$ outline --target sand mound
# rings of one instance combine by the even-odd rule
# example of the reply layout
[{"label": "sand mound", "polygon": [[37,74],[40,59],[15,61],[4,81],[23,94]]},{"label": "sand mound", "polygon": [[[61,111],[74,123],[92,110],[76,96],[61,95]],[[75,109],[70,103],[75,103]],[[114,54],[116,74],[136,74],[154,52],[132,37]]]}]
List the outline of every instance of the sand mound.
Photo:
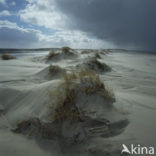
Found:
[{"label": "sand mound", "polygon": [[16,57],[11,55],[6,54],[2,54],[1,58],[3,59],[1,60],[7,60],[16,59]]},{"label": "sand mound", "polygon": [[62,51],[63,54],[70,55],[68,56],[74,55],[74,50],[69,47],[62,47],[61,51]]},{"label": "sand mound", "polygon": [[[48,124],[36,118],[27,119],[17,124],[17,128],[12,131],[17,133],[21,133],[28,136],[39,136],[45,139],[53,139],[57,137],[58,139],[62,139],[66,142],[71,144],[80,143],[84,141],[89,137],[97,136],[108,137],[117,134],[119,134],[119,130],[124,129],[127,125],[122,121],[116,122],[118,123],[114,123],[106,117],[110,109],[113,109],[113,103],[115,100],[113,93],[105,87],[104,83],[99,79],[98,75],[86,71],[82,71],[78,73],[70,73],[64,75],[64,81],[58,86],[56,90],[51,93],[49,99],[52,99],[52,101],[49,101],[52,105],[50,114],[51,120]],[[93,109],[98,117],[99,118],[95,118],[93,114],[92,115]],[[100,113],[99,110],[104,110]],[[105,112],[105,115],[102,114]],[[116,127],[116,129],[113,128]]]},{"label": "sand mound", "polygon": [[98,53],[95,53],[95,59],[100,59],[101,58],[100,53],[96,52]]},{"label": "sand mound", "polygon": [[[106,72],[111,71],[111,69],[107,64],[103,63],[98,60],[97,59],[97,58],[93,57],[95,58],[92,58],[82,64],[77,65],[76,67],[80,69],[92,70],[93,71],[98,72],[96,73],[102,72]],[[100,55],[96,56],[98,57]]]},{"label": "sand mound", "polygon": [[35,75],[42,79],[49,80],[50,80],[63,77],[63,74],[66,72],[65,69],[62,68],[58,66],[50,65],[51,66],[47,67]]},{"label": "sand mound", "polygon": [[52,61],[58,61],[64,59],[71,59],[77,57],[77,55],[74,50],[69,48],[69,50],[67,47],[63,47],[61,51],[53,51],[55,50],[50,51],[46,58],[46,62],[49,63]]}]

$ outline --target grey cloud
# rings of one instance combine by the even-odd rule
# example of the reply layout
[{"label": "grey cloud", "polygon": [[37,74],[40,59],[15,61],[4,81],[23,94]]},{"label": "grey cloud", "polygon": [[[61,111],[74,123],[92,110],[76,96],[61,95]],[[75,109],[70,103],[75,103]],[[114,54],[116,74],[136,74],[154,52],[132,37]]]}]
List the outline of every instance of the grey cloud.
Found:
[{"label": "grey cloud", "polygon": [[69,20],[67,24],[68,29],[76,30],[80,30],[88,33],[100,39],[113,43],[118,47],[125,47],[145,49],[156,50],[156,29],[155,31],[156,25],[156,0],[55,0],[55,4],[58,10],[68,16]]},{"label": "grey cloud", "polygon": [[[64,37],[56,33],[55,35],[50,36],[46,35],[41,32],[34,29],[23,29],[12,23],[6,21],[5,23],[8,23],[8,25],[1,27],[0,28],[0,48],[39,48],[56,47],[61,47],[67,45],[71,45],[72,43],[72,39],[68,40]],[[79,43],[77,42],[76,42],[77,44]]]},{"label": "grey cloud", "polygon": [[38,42],[38,38],[37,34],[33,31],[26,31],[28,32],[17,30],[19,29],[13,29],[2,27],[4,28],[0,28],[0,48],[29,48],[33,46],[34,48],[34,43]]}]

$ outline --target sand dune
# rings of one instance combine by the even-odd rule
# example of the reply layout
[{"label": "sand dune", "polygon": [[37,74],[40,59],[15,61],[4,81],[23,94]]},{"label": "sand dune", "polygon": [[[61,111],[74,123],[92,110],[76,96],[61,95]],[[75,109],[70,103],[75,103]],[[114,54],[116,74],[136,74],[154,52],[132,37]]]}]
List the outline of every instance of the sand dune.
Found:
[{"label": "sand dune", "polygon": [[[131,94],[139,92],[137,87],[131,84],[135,84],[133,79],[126,77],[121,84],[122,75],[118,69],[118,65],[112,63],[111,59],[113,58],[108,51],[72,50],[65,52],[56,50],[49,54],[52,56],[46,56],[31,58],[24,58],[6,61],[0,60],[0,134],[5,142],[0,142],[0,155],[10,156],[13,150],[17,152],[11,155],[19,156],[32,155],[61,155],[85,155],[121,155],[120,146],[123,142],[129,144],[133,137],[129,135],[129,131],[125,131],[130,122],[128,112],[133,108],[128,108],[130,104],[124,105],[122,103],[132,103],[138,106],[142,106],[139,101],[146,100],[144,99],[140,100],[143,94],[149,93],[153,91],[151,87],[145,92],[140,92],[140,94],[136,94],[136,100],[133,99],[134,95]],[[154,108],[153,104],[148,106],[144,105],[144,109]],[[153,98],[147,98],[148,103]],[[110,88],[113,88],[114,93]]]}]

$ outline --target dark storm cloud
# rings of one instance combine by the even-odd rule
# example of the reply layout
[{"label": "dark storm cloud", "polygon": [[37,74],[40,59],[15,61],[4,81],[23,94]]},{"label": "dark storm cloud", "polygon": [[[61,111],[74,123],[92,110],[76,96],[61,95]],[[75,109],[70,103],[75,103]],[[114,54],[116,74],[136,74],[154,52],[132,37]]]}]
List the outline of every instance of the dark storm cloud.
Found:
[{"label": "dark storm cloud", "polygon": [[77,29],[91,34],[98,38],[108,41],[113,43],[119,47],[125,47],[138,48],[145,49],[156,50],[156,0],[55,0],[56,5],[59,10],[60,11],[69,17],[70,21],[67,26],[71,29]]}]

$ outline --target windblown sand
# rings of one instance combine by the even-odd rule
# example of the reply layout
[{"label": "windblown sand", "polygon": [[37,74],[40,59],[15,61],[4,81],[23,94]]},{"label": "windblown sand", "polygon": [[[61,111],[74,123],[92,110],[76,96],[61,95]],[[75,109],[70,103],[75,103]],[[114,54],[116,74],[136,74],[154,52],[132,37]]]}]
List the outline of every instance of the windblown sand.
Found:
[{"label": "windblown sand", "polygon": [[[47,56],[35,57],[25,57],[18,59],[5,61],[0,59],[0,147],[0,155],[5,156],[53,156],[89,156],[102,156],[109,155],[116,156],[121,155],[122,144],[130,145],[131,144],[142,144],[148,146],[156,146],[156,125],[154,120],[156,116],[156,73],[155,69],[156,65],[156,55],[135,54],[120,52],[111,52],[96,50],[75,50],[70,54],[62,54],[58,52],[60,54],[51,59],[47,60]],[[52,126],[54,118],[51,112],[56,109],[58,100],[63,94],[56,93],[63,80],[64,71],[70,72],[74,71],[77,72],[83,69],[92,70],[98,74],[105,85],[112,89],[114,93],[114,100],[108,102],[102,99],[99,94],[85,95],[78,90],[76,102],[77,107],[83,112],[84,116],[81,122],[65,120],[58,125],[54,123]],[[96,64],[92,60],[97,52],[97,61],[107,65],[106,69]],[[57,130],[60,131],[58,136]],[[56,134],[54,133],[56,128]]]}]

